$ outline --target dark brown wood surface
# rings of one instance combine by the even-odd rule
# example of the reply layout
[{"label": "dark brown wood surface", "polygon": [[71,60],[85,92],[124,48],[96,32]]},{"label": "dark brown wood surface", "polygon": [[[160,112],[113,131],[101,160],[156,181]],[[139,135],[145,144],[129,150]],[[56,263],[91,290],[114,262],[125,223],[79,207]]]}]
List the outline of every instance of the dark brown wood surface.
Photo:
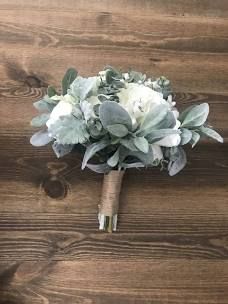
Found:
[{"label": "dark brown wood surface", "polygon": [[[0,0],[0,240],[0,304],[131,304],[166,304],[228,304],[228,73],[228,0],[105,0],[101,1],[47,0],[32,1],[22,0]],[[82,75],[91,75],[102,69],[107,63],[125,69],[130,67],[154,76],[167,75],[172,81],[179,108],[199,102],[209,102],[211,110],[209,120],[225,137],[224,145],[208,142],[204,142],[192,150],[188,149],[189,160],[187,168],[178,176],[171,178],[157,169],[137,171],[128,171],[125,177],[121,197],[121,207],[118,233],[105,234],[97,230],[97,207],[103,177],[87,170],[80,171],[80,157],[75,153],[57,161],[50,148],[36,148],[29,145],[29,138],[33,131],[28,123],[35,112],[31,104],[44,94],[48,84],[58,85],[65,70],[74,65]]]}]

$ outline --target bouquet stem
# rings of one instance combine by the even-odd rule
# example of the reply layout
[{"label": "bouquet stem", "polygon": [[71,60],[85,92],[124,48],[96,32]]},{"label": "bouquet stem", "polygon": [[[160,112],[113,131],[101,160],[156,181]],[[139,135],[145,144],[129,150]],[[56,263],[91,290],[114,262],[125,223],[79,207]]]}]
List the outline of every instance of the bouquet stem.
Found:
[{"label": "bouquet stem", "polygon": [[119,197],[121,189],[122,181],[125,171],[112,170],[109,173],[104,175],[104,177],[102,189],[101,202],[99,206],[99,212],[98,216],[99,224],[99,229],[105,231],[109,232],[116,231],[117,227],[117,223],[119,204]]}]

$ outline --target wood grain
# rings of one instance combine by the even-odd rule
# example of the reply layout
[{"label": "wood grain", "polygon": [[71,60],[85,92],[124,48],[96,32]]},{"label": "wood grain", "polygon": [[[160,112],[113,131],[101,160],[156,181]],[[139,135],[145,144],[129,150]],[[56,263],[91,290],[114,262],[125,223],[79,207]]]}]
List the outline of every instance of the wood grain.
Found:
[{"label": "wood grain", "polygon": [[[228,2],[224,0],[140,0],[101,0],[79,1],[67,0],[12,1],[0,0],[0,202],[0,304],[73,304],[117,304],[227,304],[228,300],[228,88]],[[175,99],[180,109],[202,102],[209,102],[211,111],[208,121],[217,128],[225,138],[225,145],[205,141],[193,150],[188,149],[188,166],[180,175],[170,178],[158,169],[142,170],[129,170],[125,177],[122,191],[118,233],[107,234],[97,231],[97,209],[102,181],[102,176],[80,168],[80,157],[76,152],[57,161],[50,147],[34,148],[28,142],[33,131],[29,124],[30,119],[37,113],[31,104],[44,95],[50,83],[58,87],[66,68],[74,65],[82,75],[92,75],[108,64],[124,69],[133,68],[154,77],[165,75],[172,80]]]}]

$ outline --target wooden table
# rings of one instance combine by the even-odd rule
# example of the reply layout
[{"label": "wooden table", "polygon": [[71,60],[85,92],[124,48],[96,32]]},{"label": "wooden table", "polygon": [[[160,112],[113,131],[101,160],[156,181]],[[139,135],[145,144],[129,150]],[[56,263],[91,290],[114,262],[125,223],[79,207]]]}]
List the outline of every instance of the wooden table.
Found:
[{"label": "wooden table", "polygon": [[209,102],[211,109],[209,121],[228,139],[228,0],[127,0],[104,1],[42,0],[37,1],[15,0],[0,0],[0,7],[0,182],[0,304],[11,304],[110,304],[146,303],[157,304],[228,304],[228,145],[206,142],[189,151],[189,164],[183,173],[172,178],[157,169],[139,171],[129,170],[124,179],[118,233],[105,234],[97,230],[97,206],[103,177],[87,170],[80,171],[80,157],[75,153],[57,161],[50,147],[36,148],[29,145],[29,139],[33,131],[29,125],[30,118],[36,113],[31,104],[44,94],[48,84],[58,85],[67,67],[75,66],[82,75],[90,75],[100,70],[107,64],[126,69],[130,67],[155,76],[165,75],[172,80],[175,97],[180,108],[200,102]]}]

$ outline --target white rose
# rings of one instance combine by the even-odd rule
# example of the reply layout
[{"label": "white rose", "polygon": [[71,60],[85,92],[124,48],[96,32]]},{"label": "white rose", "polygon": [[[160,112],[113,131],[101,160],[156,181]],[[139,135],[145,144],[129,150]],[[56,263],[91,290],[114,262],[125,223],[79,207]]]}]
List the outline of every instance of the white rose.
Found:
[{"label": "white rose", "polygon": [[134,83],[128,83],[130,84],[126,84],[126,88],[121,89],[121,91],[117,94],[119,98],[120,102],[119,103],[122,107],[126,109],[130,116],[131,116],[133,125],[137,125],[148,111],[150,111],[153,107],[153,106],[161,104],[166,104],[167,106],[167,102],[163,99],[163,95],[162,94],[155,91],[146,86]]},{"label": "white rose", "polygon": [[[120,100],[119,104],[127,110],[132,119],[133,126],[137,126],[140,122],[146,113],[152,110],[154,106],[162,104],[166,105],[170,105],[170,109],[171,111],[174,104],[170,103],[171,99],[169,96],[169,103],[164,99],[162,93],[157,92],[146,86],[134,83],[129,83],[126,88],[121,89],[121,91],[117,94]],[[177,146],[180,144],[181,138],[179,134],[173,134],[166,137],[156,143],[156,146],[161,146],[168,147]],[[173,109],[173,113],[176,119],[176,124],[174,128],[176,131],[180,127],[180,123],[178,120],[179,112],[175,109]],[[156,151],[159,156],[158,158],[161,158],[162,153],[161,149],[156,148]]]},{"label": "white rose", "polygon": [[66,116],[71,114],[73,109],[72,98],[74,98],[70,95],[66,94],[65,96],[53,96],[53,100],[60,100],[57,105],[56,105],[52,111],[48,120],[46,123],[46,124],[48,128],[53,124],[62,116]]}]

